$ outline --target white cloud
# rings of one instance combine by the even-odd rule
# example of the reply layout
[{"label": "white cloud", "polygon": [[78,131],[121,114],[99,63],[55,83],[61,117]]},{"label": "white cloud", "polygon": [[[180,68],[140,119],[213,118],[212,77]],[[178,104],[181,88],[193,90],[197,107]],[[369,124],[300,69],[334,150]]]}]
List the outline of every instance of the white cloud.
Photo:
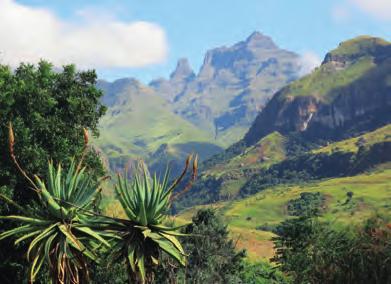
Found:
[{"label": "white cloud", "polygon": [[15,66],[22,62],[36,63],[41,59],[46,59],[58,66],[69,63],[74,63],[81,67],[88,68],[133,67],[138,67],[161,62],[166,58],[167,51],[166,34],[158,25],[143,21],[129,23],[118,21],[113,18],[98,17],[98,20],[87,17],[78,23],[61,20],[49,10],[34,8],[16,3],[14,0],[0,0],[0,57],[1,63],[9,64]]},{"label": "white cloud", "polygon": [[322,61],[320,57],[315,53],[311,51],[307,51],[302,54],[300,58],[300,62],[299,62],[301,67],[300,71],[301,75],[305,75],[311,73],[316,67],[320,66],[320,65]]},{"label": "white cloud", "polygon": [[349,0],[352,4],[356,5],[358,8],[367,13],[373,17],[377,19],[387,21],[391,20],[391,0]]}]

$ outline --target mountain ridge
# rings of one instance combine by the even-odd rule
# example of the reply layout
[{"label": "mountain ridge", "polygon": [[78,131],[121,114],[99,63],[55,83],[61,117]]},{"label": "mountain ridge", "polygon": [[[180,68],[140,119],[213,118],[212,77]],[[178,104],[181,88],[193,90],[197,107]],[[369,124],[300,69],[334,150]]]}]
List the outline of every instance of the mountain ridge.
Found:
[{"label": "mountain ridge", "polygon": [[[335,60],[324,60],[324,63],[310,74],[288,85],[277,92],[259,114],[243,139],[203,163],[200,172],[201,176],[193,191],[179,203],[178,208],[192,206],[200,202],[214,202],[226,198],[227,187],[232,197],[251,194],[276,183],[294,183],[301,179],[306,180],[328,178],[340,175],[356,174],[380,163],[384,163],[390,160],[390,128],[382,126],[391,125],[391,60],[391,44],[383,40],[365,37],[351,40],[343,43],[339,47],[344,49],[345,56],[350,58],[343,67],[335,64]],[[329,152],[322,151],[318,152],[312,150],[326,145],[351,145],[355,140],[376,139],[373,143],[362,143],[360,151],[342,151],[336,146]],[[261,141],[273,140],[276,148],[265,156],[265,149]],[[352,43],[366,48],[370,51],[364,54],[361,49],[353,48],[349,54],[345,48]],[[380,41],[381,49],[368,47],[368,41],[376,46]],[[372,50],[382,50],[378,54]],[[281,153],[275,157],[272,153]],[[278,140],[272,137],[283,137]],[[246,164],[249,160],[253,163]],[[338,48],[334,52],[340,52]],[[338,144],[342,140],[346,142]],[[234,164],[235,168],[230,167]]]},{"label": "mountain ridge", "polygon": [[[278,48],[271,38],[255,32],[246,39],[231,46],[220,47],[209,50],[205,55],[204,62],[196,75],[186,58],[179,59],[176,67],[168,78],[159,78],[146,85],[134,78],[123,78],[113,82],[99,81],[97,86],[104,91],[103,103],[109,106],[109,110],[101,125],[102,138],[98,142],[98,146],[104,149],[106,145],[111,145],[108,155],[125,157],[125,153],[130,154],[129,159],[138,156],[147,160],[153,158],[161,145],[170,143],[174,140],[181,144],[195,145],[199,142],[205,142],[209,143],[208,149],[226,147],[241,138],[251,124],[259,111],[274,92],[298,77],[300,72],[299,56],[295,53]],[[181,127],[186,127],[186,134],[191,132],[200,134],[203,139],[197,139],[196,135],[185,135],[191,140],[181,139],[174,139],[172,134],[168,135],[165,131],[155,131],[153,125],[148,125],[140,121],[153,121],[166,120],[170,116],[168,130],[176,125],[179,133]],[[130,130],[140,127],[151,128],[150,136],[146,130],[138,137],[133,137],[137,131]],[[195,150],[203,152],[199,146],[192,149],[183,145],[181,149]],[[177,151],[183,153],[175,159],[183,159],[186,151]],[[128,123],[129,131],[125,132],[124,123]],[[149,105],[151,110],[147,110],[142,104]],[[216,152],[207,150],[206,153],[213,154]],[[135,111],[140,117],[134,118]],[[152,115],[156,116],[156,120],[151,120]],[[120,127],[114,127],[117,122]],[[144,108],[144,112],[137,111]],[[166,118],[159,119],[159,115]],[[141,149],[142,144],[146,150]],[[203,158],[208,157],[202,153]]]}]

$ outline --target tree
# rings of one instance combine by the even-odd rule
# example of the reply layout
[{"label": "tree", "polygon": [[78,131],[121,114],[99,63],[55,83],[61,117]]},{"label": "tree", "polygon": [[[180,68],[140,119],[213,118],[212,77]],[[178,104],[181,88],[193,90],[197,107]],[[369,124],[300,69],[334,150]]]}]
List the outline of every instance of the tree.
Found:
[{"label": "tree", "polygon": [[246,284],[286,284],[290,283],[290,279],[285,276],[281,271],[274,267],[268,262],[258,262],[256,263],[246,263],[243,271],[241,274],[241,283]]},{"label": "tree", "polygon": [[[42,60],[37,66],[22,64],[13,72],[8,66],[0,66],[0,194],[15,201],[25,207],[31,207],[37,200],[35,193],[27,188],[31,186],[20,174],[11,160],[7,144],[8,122],[13,121],[15,134],[18,138],[15,145],[15,152],[18,157],[23,168],[29,173],[36,174],[46,181],[47,161],[51,159],[58,164],[61,160],[66,168],[70,163],[70,158],[81,154],[83,147],[83,140],[82,129],[86,126],[94,135],[98,135],[97,127],[99,118],[104,114],[106,108],[99,102],[102,94],[95,86],[97,77],[94,71],[77,72],[74,65],[65,66],[62,71],[56,72],[50,64]],[[0,283],[21,283],[25,278],[22,251],[9,251],[10,243],[2,242],[0,246]],[[101,163],[94,151],[90,151],[85,160],[87,168],[93,171],[95,176],[101,176],[103,172]],[[18,211],[2,202],[0,202],[0,215],[14,214]],[[0,222],[1,230],[9,228],[9,223]]]},{"label": "tree", "polygon": [[277,233],[278,237],[274,238],[277,251],[275,259],[283,271],[291,275],[295,283],[344,283],[351,284],[382,283],[391,283],[391,229],[384,218],[377,216],[366,221],[365,224],[353,229],[343,228],[334,228],[331,224],[319,222],[306,217],[284,221],[278,228]]},{"label": "tree", "polygon": [[177,278],[182,279],[186,279],[186,283],[241,283],[240,274],[243,269],[243,260],[245,256],[245,251],[236,251],[235,242],[229,238],[229,233],[227,227],[213,209],[203,209],[198,211],[196,215],[192,218],[192,223],[184,228],[183,232],[189,236],[183,237],[182,241],[185,251],[189,254],[188,259],[188,266],[181,268],[177,271]]}]

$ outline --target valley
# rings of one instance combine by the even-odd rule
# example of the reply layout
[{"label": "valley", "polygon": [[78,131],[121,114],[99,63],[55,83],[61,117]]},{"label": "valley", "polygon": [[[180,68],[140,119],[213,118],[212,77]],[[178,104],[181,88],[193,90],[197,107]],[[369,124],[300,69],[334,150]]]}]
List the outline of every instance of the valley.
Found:
[{"label": "valley", "polygon": [[[111,107],[101,124],[102,137],[97,143],[109,158],[111,168],[119,168],[137,157],[144,157],[152,170],[163,171],[163,165],[174,159],[175,172],[179,172],[181,165],[179,161],[192,152],[200,153],[202,162],[199,167],[199,176],[192,188],[173,204],[173,221],[184,225],[201,208],[213,208],[228,225],[231,236],[239,248],[246,248],[249,260],[270,259],[275,254],[273,242],[277,227],[282,221],[306,214],[307,210],[314,210],[321,220],[341,229],[347,226],[354,226],[376,214],[390,218],[391,178],[391,88],[390,80],[391,64],[391,44],[381,39],[364,36],[343,42],[334,50],[327,53],[322,65],[306,76],[299,78],[299,72],[281,72],[291,78],[274,75],[272,80],[252,74],[253,68],[265,65],[262,60],[269,62],[265,70],[279,65],[267,56],[252,62],[245,73],[253,79],[245,88],[259,86],[244,96],[239,95],[238,84],[221,80],[230,78],[225,72],[234,72],[230,76],[238,76],[239,66],[250,59],[237,50],[253,48],[261,50],[276,49],[270,40],[256,33],[246,41],[230,47],[209,51],[199,74],[194,73],[186,60],[182,59],[168,81],[162,79],[145,86],[133,79],[119,87],[118,83],[102,83]],[[239,101],[247,107],[242,114],[238,108],[218,102],[228,102]],[[124,214],[117,211],[114,203],[107,206],[109,214]],[[278,62],[285,67],[287,53],[283,51],[272,51],[285,54]],[[221,127],[221,117],[238,116],[233,120],[225,119],[226,127]],[[273,85],[268,92],[258,91],[265,89],[265,81]],[[117,137],[112,145],[107,142],[111,137]]]}]

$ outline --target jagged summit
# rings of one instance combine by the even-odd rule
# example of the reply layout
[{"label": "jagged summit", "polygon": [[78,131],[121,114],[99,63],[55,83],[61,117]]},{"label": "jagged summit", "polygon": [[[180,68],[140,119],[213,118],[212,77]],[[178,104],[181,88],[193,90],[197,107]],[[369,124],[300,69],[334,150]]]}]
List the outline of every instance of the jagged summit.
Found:
[{"label": "jagged summit", "polygon": [[189,62],[187,58],[182,58],[177,61],[176,69],[171,73],[170,77],[170,80],[185,80],[187,79],[195,76],[194,72],[190,66]]},{"label": "jagged summit", "polygon": [[247,47],[252,48],[274,49],[278,48],[276,44],[274,42],[270,37],[266,36],[261,33],[257,31],[255,31],[246,39],[245,43]]}]

